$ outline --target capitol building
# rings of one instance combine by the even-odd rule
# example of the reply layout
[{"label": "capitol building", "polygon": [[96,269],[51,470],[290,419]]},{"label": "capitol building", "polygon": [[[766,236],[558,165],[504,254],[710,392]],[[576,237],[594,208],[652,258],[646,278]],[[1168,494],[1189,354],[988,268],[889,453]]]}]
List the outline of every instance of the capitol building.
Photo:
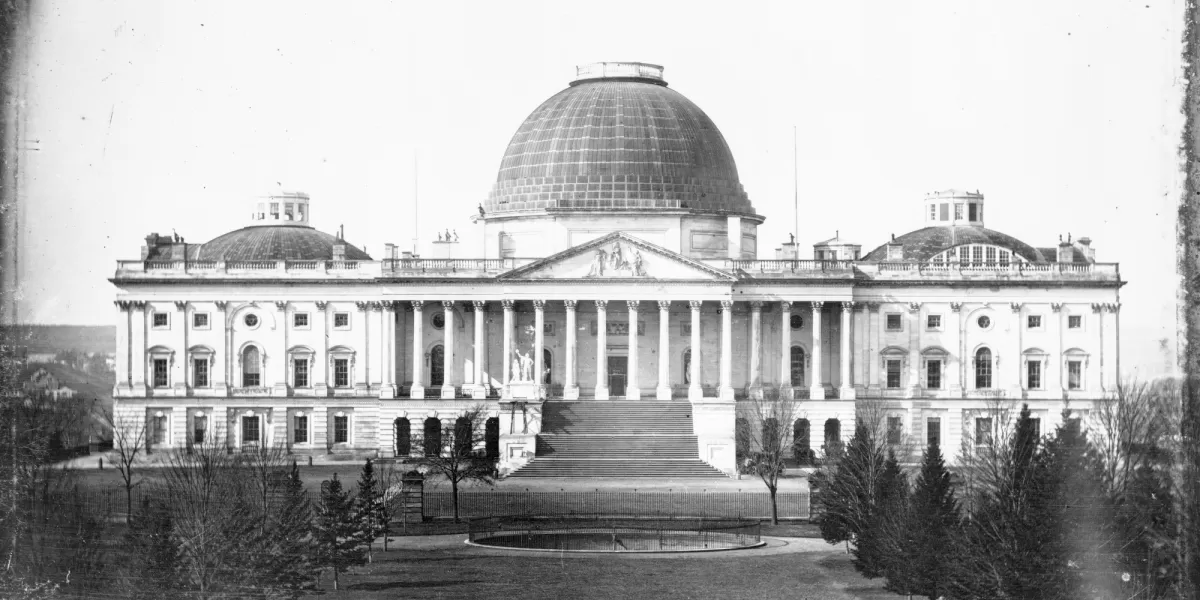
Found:
[{"label": "capitol building", "polygon": [[660,66],[638,63],[600,63],[579,68],[575,79],[532,111],[504,150],[495,182],[473,217],[485,247],[480,258],[425,258],[388,246],[375,258],[338,236],[311,228],[312,212],[331,210],[338,200],[278,189],[248,202],[245,221],[229,223],[233,231],[200,244],[151,233],[136,260],[119,261],[115,274],[117,326],[115,408],[119,422],[145,424],[151,451],[215,442],[236,450],[261,444],[282,445],[295,455],[412,456],[466,411],[481,405],[487,415],[487,450],[511,476],[637,474],[723,477],[735,473],[737,414],[756,399],[796,399],[795,439],[820,457],[827,442],[848,440],[866,403],[885,417],[889,438],[939,442],[952,463],[961,443],[992,429],[995,404],[1027,405],[1049,433],[1067,406],[1084,418],[1095,401],[1116,395],[1119,369],[1120,276],[1117,264],[1097,262],[1089,238],[1045,240],[1038,246],[986,227],[984,193],[950,188],[910,198],[910,232],[865,246],[835,237],[812,245],[758,239],[763,220],[740,182],[733,154],[718,128],[697,105],[668,86]]}]

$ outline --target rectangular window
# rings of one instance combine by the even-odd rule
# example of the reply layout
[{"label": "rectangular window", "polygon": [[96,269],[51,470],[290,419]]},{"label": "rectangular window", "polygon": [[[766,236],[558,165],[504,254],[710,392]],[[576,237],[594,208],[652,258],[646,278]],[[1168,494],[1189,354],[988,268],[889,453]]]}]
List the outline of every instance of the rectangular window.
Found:
[{"label": "rectangular window", "polygon": [[154,359],[153,364],[153,387],[158,388],[163,388],[168,387],[169,383],[168,363],[167,359]]},{"label": "rectangular window", "polygon": [[999,252],[999,266],[1003,267],[1007,267],[1010,263],[1010,253],[1006,250],[1001,249]]},{"label": "rectangular window", "polygon": [[986,247],[985,252],[985,258],[986,264],[990,266],[995,265],[997,261],[996,252],[997,249],[994,247]]},{"label": "rectangular window", "polygon": [[902,330],[902,315],[898,313],[890,313],[886,315],[886,329],[889,331],[898,331]]},{"label": "rectangular window", "polygon": [[334,443],[348,443],[348,416],[334,416]]},{"label": "rectangular window", "polygon": [[941,315],[932,315],[927,315],[927,330],[933,331],[937,331],[941,330],[942,322]]},{"label": "rectangular window", "polygon": [[968,221],[978,221],[977,203],[968,203]]},{"label": "rectangular window", "polygon": [[348,369],[349,361],[348,359],[335,359],[334,364],[334,381],[335,387],[349,387],[349,373]]},{"label": "rectangular window", "polygon": [[972,258],[971,256],[972,266],[981,266],[983,263],[983,247],[979,246],[972,246],[971,249]]},{"label": "rectangular window", "polygon": [[166,415],[152,417],[151,422],[151,439],[153,444],[158,445],[162,445],[167,443],[167,433],[168,427]]},{"label": "rectangular window", "polygon": [[930,389],[941,389],[942,365],[942,360],[929,360],[927,363],[927,383],[926,387]]},{"label": "rectangular window", "polygon": [[309,387],[309,373],[308,371],[309,363],[308,359],[293,359],[293,386],[299,388],[304,388]]},{"label": "rectangular window", "polygon": [[1027,315],[1027,327],[1030,329],[1040,329],[1042,326],[1042,319],[1040,315]]},{"label": "rectangular window", "polygon": [[891,416],[887,418],[887,443],[893,445],[901,443],[902,425],[902,421],[901,417]]},{"label": "rectangular window", "polygon": [[209,387],[209,362],[207,358],[198,358],[193,360],[193,386],[202,388]]},{"label": "rectangular window", "polygon": [[334,328],[348,328],[350,325],[350,317],[349,313],[343,312],[339,312],[334,314]]},{"label": "rectangular window", "polygon": [[280,203],[271,202],[270,205],[270,212],[273,218],[278,219],[279,215]]},{"label": "rectangular window", "polygon": [[201,444],[205,442],[207,427],[207,416],[193,416],[193,444]]},{"label": "rectangular window", "polygon": [[1078,390],[1082,389],[1082,361],[1068,361],[1068,390]]},{"label": "rectangular window", "polygon": [[936,220],[936,215],[937,205],[931,204],[929,207],[930,211],[929,218],[931,221]]},{"label": "rectangular window", "polygon": [[242,419],[242,441],[244,444],[253,443],[258,443],[260,440],[259,416],[244,416]]},{"label": "rectangular window", "polygon": [[886,384],[888,389],[898,389],[901,385],[901,360],[891,359],[886,361]]},{"label": "rectangular window", "polygon": [[1030,419],[1033,432],[1034,438],[1041,438],[1041,419],[1036,417]]},{"label": "rectangular window", "polygon": [[156,312],[152,314],[152,326],[156,328],[165,328],[169,326],[169,314],[167,313]]},{"label": "rectangular window", "polygon": [[299,415],[294,417],[293,443],[300,444],[308,443],[308,416]]},{"label": "rectangular window", "polygon": [[293,328],[309,328],[309,313],[293,313]]},{"label": "rectangular window", "polygon": [[929,418],[927,421],[926,435],[927,433],[927,445],[932,445],[936,444],[940,446],[940,418]]},{"label": "rectangular window", "polygon": [[992,419],[989,417],[975,418],[975,434],[974,441],[977,446],[988,445],[992,444]]},{"label": "rectangular window", "polygon": [[942,221],[945,221],[949,219],[949,204],[945,203],[940,205],[940,216]]},{"label": "rectangular window", "polygon": [[954,220],[963,220],[963,203],[956,203],[955,206]]},{"label": "rectangular window", "polygon": [[1037,360],[1032,360],[1027,363],[1027,384],[1029,389],[1034,390],[1041,389],[1042,385],[1042,363]]},{"label": "rectangular window", "polygon": [[1082,315],[1068,315],[1068,329],[1082,329]]},{"label": "rectangular window", "polygon": [[209,329],[209,313],[193,313],[193,329]]}]

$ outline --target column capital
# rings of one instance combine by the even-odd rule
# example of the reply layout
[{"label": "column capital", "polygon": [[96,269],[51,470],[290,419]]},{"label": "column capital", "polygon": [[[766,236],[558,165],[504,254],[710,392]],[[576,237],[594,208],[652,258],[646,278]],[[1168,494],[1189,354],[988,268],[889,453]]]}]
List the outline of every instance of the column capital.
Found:
[{"label": "column capital", "polygon": [[825,303],[822,301],[811,301],[811,307],[813,312],[820,312],[823,308]]},{"label": "column capital", "polygon": [[758,300],[754,300],[749,303],[752,311],[757,312],[761,312],[764,303]]},{"label": "column capital", "polygon": [[275,301],[274,304],[279,311],[286,311],[288,306],[289,302],[285,300]]},{"label": "column capital", "polygon": [[881,306],[880,302],[867,302],[866,305],[868,311],[872,313],[878,313]]},{"label": "column capital", "polygon": [[701,309],[703,301],[699,300],[689,300],[689,305],[692,311],[698,311]]},{"label": "column capital", "polygon": [[1105,311],[1112,313],[1119,313],[1121,305],[1120,303],[1109,303],[1104,305]]},{"label": "column capital", "polygon": [[853,301],[843,301],[841,304],[843,311],[848,312],[852,312],[857,307],[857,303]]},{"label": "column capital", "polygon": [[122,312],[128,312],[130,309],[130,302],[121,300],[116,300],[112,303]]},{"label": "column capital", "polygon": [[919,312],[922,306],[922,302],[908,302],[908,308],[909,312],[914,313]]},{"label": "column capital", "polygon": [[390,312],[394,312],[403,308],[403,302],[398,300],[393,300],[391,301],[385,301],[384,304],[385,308]]},{"label": "column capital", "polygon": [[961,311],[963,304],[962,302],[951,302],[950,305],[952,312],[959,313]]},{"label": "column capital", "polygon": [[640,302],[639,300],[627,300],[626,302],[628,307],[631,312],[637,312]]},{"label": "column capital", "polygon": [[356,308],[361,312],[365,312],[369,311],[371,307],[371,303],[367,301],[356,301],[355,304]]},{"label": "column capital", "polygon": [[218,300],[213,302],[218,310],[224,311],[228,305],[228,301]]},{"label": "column capital", "polygon": [[511,299],[502,299],[501,302],[503,310],[508,311],[512,311],[514,307],[515,301]]},{"label": "column capital", "polygon": [[657,303],[660,311],[669,311],[671,303],[671,300],[658,300]]},{"label": "column capital", "polygon": [[441,303],[445,310],[450,310],[454,309],[455,305],[455,301],[443,300]]},{"label": "column capital", "polygon": [[568,299],[563,301],[566,309],[570,311],[575,311],[577,307],[577,300],[572,299]]},{"label": "column capital", "polygon": [[785,300],[781,300],[780,303],[781,310],[788,311],[790,311],[792,304],[792,302]]},{"label": "column capital", "polygon": [[1011,303],[1010,304],[1010,308],[1013,313],[1019,313],[1023,304],[1017,302],[1013,302]]},{"label": "column capital", "polygon": [[596,307],[598,311],[605,311],[608,300],[595,300],[594,302]]},{"label": "column capital", "polygon": [[533,303],[535,310],[540,311],[544,310],[546,301],[542,299],[534,299]]},{"label": "column capital", "polygon": [[1050,305],[1053,312],[1057,313],[1061,312],[1062,309],[1064,305],[1063,303],[1051,303]]},{"label": "column capital", "polygon": [[481,300],[476,300],[471,302],[474,309],[478,312],[482,312],[486,310],[487,305],[487,301]]},{"label": "column capital", "polygon": [[730,310],[733,305],[733,300],[721,300],[720,303],[722,310]]},{"label": "column capital", "polygon": [[1091,306],[1093,312],[1095,313],[1099,313],[1103,310],[1104,304],[1094,303]]},{"label": "column capital", "polygon": [[185,311],[188,305],[188,301],[175,301],[174,304],[179,311]]},{"label": "column capital", "polygon": [[425,301],[419,300],[410,301],[412,309],[416,312],[418,312],[422,310]]}]

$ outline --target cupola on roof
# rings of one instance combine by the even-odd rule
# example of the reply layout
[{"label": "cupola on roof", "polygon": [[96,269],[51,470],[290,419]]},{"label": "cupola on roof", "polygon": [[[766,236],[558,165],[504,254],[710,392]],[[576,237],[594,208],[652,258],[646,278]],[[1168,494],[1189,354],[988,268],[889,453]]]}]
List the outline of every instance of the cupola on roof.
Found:
[{"label": "cupola on roof", "polygon": [[697,105],[667,86],[661,66],[634,62],[605,62],[578,67],[576,79],[533,111],[516,131],[505,152],[494,187],[484,205],[485,217],[548,211],[648,211],[679,210],[692,212],[757,216],[739,180],[735,162],[726,141],[711,119]]}]

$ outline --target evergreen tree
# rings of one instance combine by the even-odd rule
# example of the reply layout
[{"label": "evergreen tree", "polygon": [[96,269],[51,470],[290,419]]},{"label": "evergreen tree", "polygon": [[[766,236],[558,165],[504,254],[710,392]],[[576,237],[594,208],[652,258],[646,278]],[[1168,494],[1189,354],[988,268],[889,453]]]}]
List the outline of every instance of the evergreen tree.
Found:
[{"label": "evergreen tree", "polygon": [[362,536],[362,541],[366,547],[367,562],[373,562],[373,545],[376,538],[385,533],[384,522],[387,516],[383,505],[382,492],[375,476],[372,460],[367,459],[360,474],[355,502],[355,515],[358,520]]},{"label": "evergreen tree", "polygon": [[884,468],[884,459],[882,450],[871,430],[860,423],[845,450],[835,453],[830,461],[813,477],[813,485],[818,492],[817,496],[822,536],[829,543],[854,541],[868,528],[874,513],[879,484]]},{"label": "evergreen tree", "polygon": [[354,501],[345,491],[335,472],[331,480],[323,481],[320,502],[317,508],[313,532],[317,550],[316,554],[318,566],[334,569],[334,590],[339,589],[339,574],[351,566],[363,564],[365,560],[365,550],[362,545],[362,531],[354,511]]},{"label": "evergreen tree", "polygon": [[894,451],[889,450],[882,473],[878,480],[877,503],[866,529],[860,532],[853,552],[855,568],[866,577],[872,578],[887,575],[897,589],[891,591],[903,591],[907,588],[901,554],[902,550],[903,523],[907,515],[908,493],[907,479],[901,470]]},{"label": "evergreen tree", "polygon": [[1185,596],[1176,585],[1181,579],[1183,566],[1178,551],[1179,515],[1175,510],[1176,492],[1171,480],[1171,473],[1174,467],[1173,457],[1155,444],[1150,444],[1148,448],[1138,449],[1146,455],[1146,461],[1136,469],[1124,494],[1113,500],[1118,564],[1114,570],[1131,575],[1124,586],[1128,598],[1135,590],[1149,598],[1172,598]]},{"label": "evergreen tree", "polygon": [[954,548],[959,542],[961,519],[958,503],[954,496],[950,474],[946,469],[939,445],[934,440],[925,451],[922,468],[916,481],[911,501],[903,554],[911,569],[910,592],[928,597],[932,600],[944,596],[947,587],[946,583],[950,576],[948,570],[954,559]]},{"label": "evergreen tree", "polygon": [[172,535],[172,521],[170,511],[159,502],[151,502],[148,498],[143,501],[140,511],[131,518],[124,539],[130,559],[126,565],[126,576],[129,580],[128,587],[132,598],[159,598],[171,596],[173,591],[179,589],[177,573],[179,549]]},{"label": "evergreen tree", "polygon": [[269,569],[275,587],[295,598],[300,591],[311,588],[314,583],[313,568],[315,549],[313,531],[313,512],[301,479],[297,464],[293,461],[291,469],[283,483],[281,503],[277,511],[270,516],[273,547]]}]

